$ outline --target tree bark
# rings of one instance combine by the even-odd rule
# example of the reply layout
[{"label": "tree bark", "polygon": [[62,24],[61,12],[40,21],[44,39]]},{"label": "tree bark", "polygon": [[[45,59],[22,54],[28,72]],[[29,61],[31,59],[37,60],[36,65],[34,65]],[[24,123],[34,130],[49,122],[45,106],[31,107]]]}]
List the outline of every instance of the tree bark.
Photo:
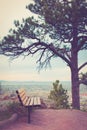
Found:
[{"label": "tree bark", "polygon": [[76,73],[75,71],[72,75],[72,105],[74,109],[80,109],[80,103],[79,90],[79,86],[78,81],[75,75],[76,75]]},{"label": "tree bark", "polygon": [[71,60],[72,64],[71,73],[71,77],[72,87],[71,85],[72,89],[72,107],[75,109],[80,109],[80,103],[79,90],[79,83],[78,70],[78,54],[74,52],[73,51]]}]

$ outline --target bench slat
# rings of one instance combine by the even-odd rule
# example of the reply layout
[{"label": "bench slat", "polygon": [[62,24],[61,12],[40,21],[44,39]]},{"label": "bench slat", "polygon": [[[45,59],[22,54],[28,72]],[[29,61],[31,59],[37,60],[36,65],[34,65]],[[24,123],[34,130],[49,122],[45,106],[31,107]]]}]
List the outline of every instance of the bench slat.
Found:
[{"label": "bench slat", "polygon": [[37,104],[40,105],[41,105],[41,102],[40,97],[37,97]]},{"label": "bench slat", "polygon": [[29,105],[32,106],[34,102],[34,97],[31,97],[31,99]]},{"label": "bench slat", "polygon": [[25,90],[22,89],[18,91],[19,96],[21,97],[25,97],[26,95],[26,94]]},{"label": "bench slat", "polygon": [[24,105],[26,106],[29,106],[30,100],[31,100],[30,97]]},{"label": "bench slat", "polygon": [[21,96],[23,97],[20,96],[20,97],[22,101],[22,102],[26,99],[26,95]]},{"label": "bench slat", "polygon": [[26,95],[26,93],[23,89],[23,91],[19,91],[20,96]]},{"label": "bench slat", "polygon": [[26,97],[23,101],[23,105],[25,105],[27,102],[29,98],[30,97]]},{"label": "bench slat", "polygon": [[18,94],[22,97],[26,95],[25,92],[23,92]]},{"label": "bench slat", "polygon": [[26,94],[25,90],[24,89],[20,89],[19,91],[18,89],[19,94],[21,95],[25,93]]},{"label": "bench slat", "polygon": [[37,97],[34,97],[34,105],[37,105]]}]

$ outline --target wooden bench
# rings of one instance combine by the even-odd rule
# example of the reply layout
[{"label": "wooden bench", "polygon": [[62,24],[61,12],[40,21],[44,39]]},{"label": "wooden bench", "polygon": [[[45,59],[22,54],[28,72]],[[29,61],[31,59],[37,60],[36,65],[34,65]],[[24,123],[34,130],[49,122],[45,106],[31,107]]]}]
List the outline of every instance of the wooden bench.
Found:
[{"label": "wooden bench", "polygon": [[32,107],[40,107],[41,106],[41,102],[40,97],[29,97],[26,95],[26,91],[23,89],[18,89],[20,90],[16,90],[17,95],[20,103],[22,103],[20,104],[28,109],[28,123],[30,123],[30,114]]}]

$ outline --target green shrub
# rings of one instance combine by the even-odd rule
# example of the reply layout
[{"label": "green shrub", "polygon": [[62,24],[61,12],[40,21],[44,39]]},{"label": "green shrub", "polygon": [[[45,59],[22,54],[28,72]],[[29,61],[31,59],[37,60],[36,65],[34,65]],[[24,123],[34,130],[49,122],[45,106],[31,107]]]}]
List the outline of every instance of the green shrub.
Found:
[{"label": "green shrub", "polygon": [[16,113],[20,116],[18,117],[26,116],[27,114],[27,109],[19,104],[18,102],[10,102],[6,107],[6,109],[4,109],[0,110],[0,121],[10,118],[12,115],[12,114]]},{"label": "green shrub", "polygon": [[85,99],[81,102],[80,107],[80,109],[83,111],[87,112],[87,99]]},{"label": "green shrub", "polygon": [[59,84],[59,80],[56,80],[53,84],[53,90],[50,91],[50,96],[49,94],[48,98],[54,101],[56,108],[59,108],[57,109],[62,108],[69,108],[69,105],[68,100],[69,96],[67,96],[67,90],[65,90],[62,86],[62,84]]}]

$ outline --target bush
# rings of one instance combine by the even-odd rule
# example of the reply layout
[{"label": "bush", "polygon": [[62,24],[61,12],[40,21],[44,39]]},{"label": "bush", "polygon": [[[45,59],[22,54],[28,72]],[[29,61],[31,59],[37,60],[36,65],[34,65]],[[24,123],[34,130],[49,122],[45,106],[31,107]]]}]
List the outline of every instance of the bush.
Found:
[{"label": "bush", "polygon": [[56,108],[59,108],[57,109],[62,108],[69,108],[69,105],[68,100],[69,96],[67,96],[67,90],[65,90],[62,86],[62,84],[59,84],[59,80],[56,80],[53,84],[53,90],[50,91],[50,96],[49,94],[48,98],[54,101]]},{"label": "bush", "polygon": [[25,116],[27,113],[27,109],[26,111],[25,107],[21,106],[18,102],[13,102],[9,104],[7,108],[9,112],[10,111],[12,113],[16,113],[20,116]]},{"label": "bush", "polygon": [[17,113],[19,116],[20,117],[28,115],[27,114],[27,109],[19,104],[18,102],[12,102],[8,104],[5,109],[0,110],[0,121],[10,118],[14,113]]}]

